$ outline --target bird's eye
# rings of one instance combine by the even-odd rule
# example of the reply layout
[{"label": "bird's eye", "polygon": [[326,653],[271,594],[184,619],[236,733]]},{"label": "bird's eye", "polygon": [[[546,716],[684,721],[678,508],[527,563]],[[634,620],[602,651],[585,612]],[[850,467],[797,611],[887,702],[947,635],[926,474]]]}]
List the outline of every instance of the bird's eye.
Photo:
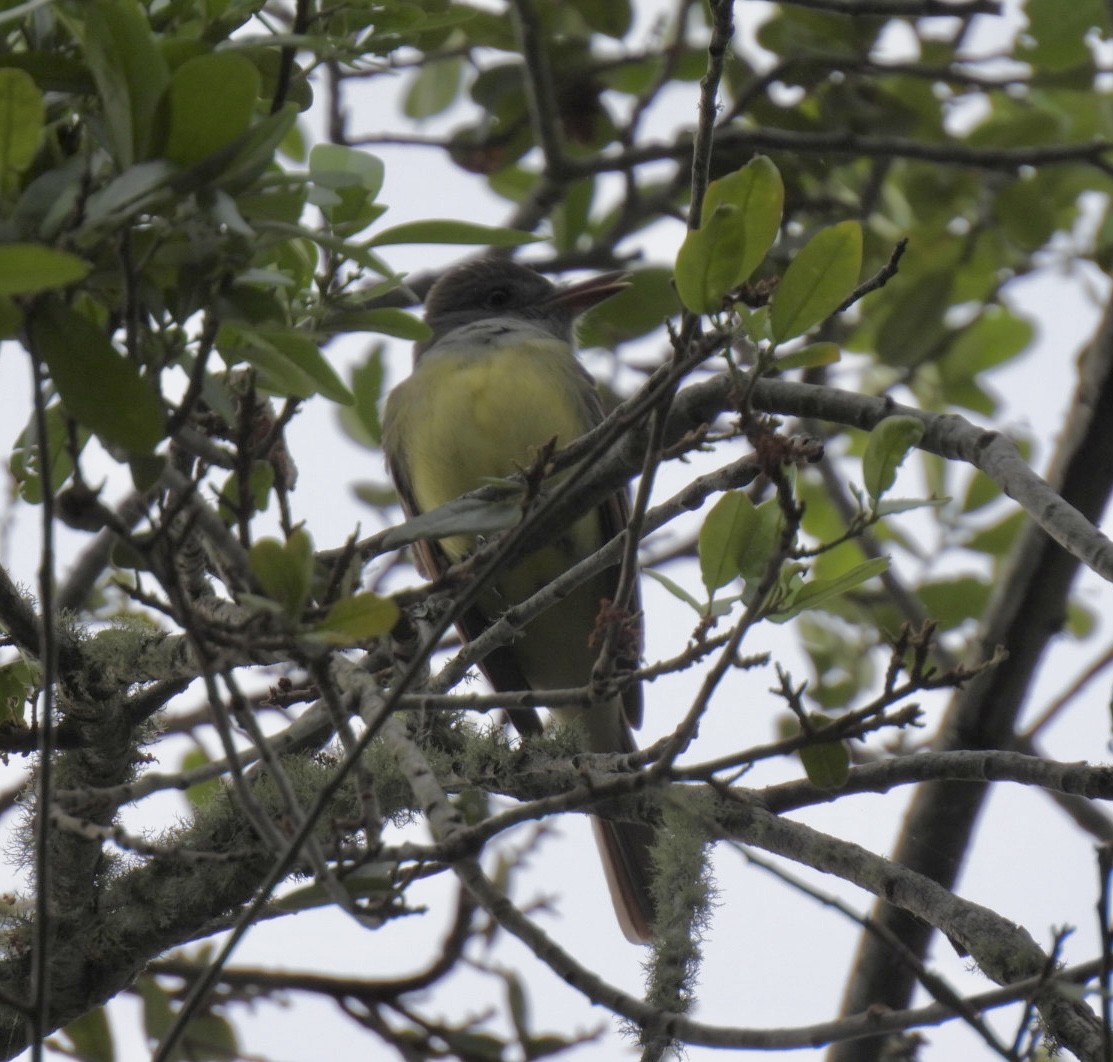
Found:
[{"label": "bird's eye", "polygon": [[486,308],[494,310],[500,309],[506,307],[510,301],[511,297],[511,292],[506,288],[501,287],[490,290],[483,301]]}]

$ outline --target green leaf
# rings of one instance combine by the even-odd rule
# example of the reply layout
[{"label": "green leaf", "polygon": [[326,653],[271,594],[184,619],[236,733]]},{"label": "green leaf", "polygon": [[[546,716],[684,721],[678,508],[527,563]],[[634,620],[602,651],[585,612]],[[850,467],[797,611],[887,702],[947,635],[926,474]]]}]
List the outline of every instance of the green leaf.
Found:
[{"label": "green leaf", "polygon": [[14,190],[16,180],[32,163],[42,134],[44,106],[42,94],[30,75],[21,69],[0,69],[0,191]]},{"label": "green leaf", "polygon": [[65,287],[83,279],[91,270],[91,264],[72,254],[39,244],[27,243],[0,244],[0,296],[26,295]]},{"label": "green leaf", "polygon": [[[0,66],[22,70],[30,75],[38,87],[45,92],[74,93],[86,96],[95,93],[95,87],[87,66],[74,54],[66,55],[57,50],[30,50],[17,52],[10,49],[0,53]],[[6,7],[0,14],[0,25],[14,17],[19,18],[25,17],[32,6],[54,6],[54,0],[26,0],[16,7]]]},{"label": "green leaf", "polygon": [[679,313],[681,308],[673,282],[673,272],[666,268],[650,268],[633,271],[630,275],[630,286],[587,312],[580,320],[577,330],[581,348],[601,347],[612,351],[618,344],[643,336],[659,328],[666,319]]},{"label": "green leaf", "polygon": [[168,66],[152,35],[145,11],[135,0],[101,0],[79,6],[84,18],[85,58],[101,98],[103,113],[116,162],[121,170],[146,157],[157,107],[169,77]]},{"label": "green leaf", "polygon": [[733,263],[741,251],[743,220],[737,209],[727,203],[705,217],[700,229],[688,232],[677,255],[675,273],[677,291],[686,308],[694,313],[714,313],[722,310],[726,293],[731,290],[734,273]]},{"label": "green leaf", "polygon": [[959,576],[922,584],[916,590],[916,594],[922,602],[929,617],[937,623],[941,630],[951,630],[968,621],[980,618],[983,614],[993,587],[987,580],[972,576]]},{"label": "green leaf", "polygon": [[[222,791],[222,786],[219,778],[213,778],[193,784],[185,790],[185,797],[192,807],[200,810],[212,805]],[[202,748],[194,748],[187,752],[182,758],[180,771],[184,773],[206,766],[213,761]]]},{"label": "green leaf", "polygon": [[837,363],[841,357],[841,351],[838,343],[828,342],[821,342],[806,346],[795,352],[776,358],[773,363],[773,368],[779,371],[801,368],[813,368]]},{"label": "green leaf", "polygon": [[365,243],[366,248],[403,244],[482,245],[496,247],[517,246],[539,241],[541,237],[522,231],[486,226],[462,221],[431,219],[401,224],[381,231]]},{"label": "green leaf", "polygon": [[161,159],[132,165],[108,184],[88,197],[81,232],[100,227],[113,229],[130,216],[152,208],[173,196],[174,182],[180,171],[166,160]]},{"label": "green leaf", "polygon": [[385,175],[385,167],[381,159],[368,152],[334,144],[323,143],[313,146],[309,156],[309,172],[314,183],[325,188],[338,189],[355,185],[361,188],[373,201],[381,190]]},{"label": "green leaf", "polygon": [[287,102],[280,111],[269,115],[249,128],[240,141],[233,156],[224,167],[218,179],[219,185],[233,193],[250,185],[261,176],[273,162],[279,146],[296,127],[298,109],[296,104]]},{"label": "green leaf", "polygon": [[771,313],[773,339],[778,343],[803,333],[832,314],[845,300],[857,285],[862,263],[863,243],[861,226],[855,221],[845,221],[817,233],[798,253],[789,265],[773,295]]},{"label": "green leaf", "polygon": [[527,1056],[531,1061],[557,1055],[564,1054],[578,1045],[576,1041],[567,1039],[556,1034],[543,1034],[536,1036],[531,1036],[522,1042]]},{"label": "green leaf", "polygon": [[379,408],[382,398],[384,374],[383,369],[383,345],[377,344],[371,351],[363,363],[354,367],[351,373],[351,389],[354,401],[351,406],[341,409],[341,424],[349,436],[362,445],[375,448],[381,444],[382,430]]},{"label": "green leaf", "polygon": [[129,458],[128,465],[132,478],[132,482],[136,489],[145,492],[151,490],[157,483],[166,470],[167,460],[164,456],[157,454],[151,455],[135,455]]},{"label": "green leaf", "polygon": [[757,346],[761,346],[772,341],[772,337],[769,322],[769,306],[766,304],[755,308],[751,308],[741,303],[735,303],[735,313],[741,328],[746,336]]},{"label": "green leaf", "polygon": [[115,1048],[106,1008],[99,1007],[87,1012],[65,1026],[60,1032],[69,1040],[71,1046],[66,1052],[82,1062],[115,1062]]},{"label": "green leaf", "polygon": [[171,1005],[169,993],[161,988],[154,977],[143,974],[136,982],[135,986],[143,1003],[144,1029],[149,1039],[158,1040],[168,1030],[174,1019],[174,1012]]},{"label": "green leaf", "polygon": [[970,479],[966,493],[963,500],[962,509],[963,514],[973,512],[998,499],[1002,494],[1001,488],[989,477],[979,470],[975,469]]},{"label": "green leaf", "polygon": [[325,332],[371,332],[413,341],[424,339],[431,335],[431,331],[424,321],[412,314],[397,308],[386,307],[366,310],[342,310],[326,318],[321,327]]},{"label": "green leaf", "polygon": [[[50,490],[57,492],[73,472],[74,459],[79,456],[91,435],[86,429],[79,428],[74,439],[70,429],[72,423],[66,415],[61,404],[56,402],[46,408],[47,448],[51,464],[49,478]],[[33,417],[14,443],[9,464],[11,475],[19,486],[20,496],[30,504],[41,504],[44,496],[42,480],[42,450],[40,446],[37,426]]]},{"label": "green leaf", "polygon": [[339,145],[319,144],[311,150],[309,159],[310,175],[314,186],[308,199],[320,208],[333,231],[341,235],[350,236],[361,231],[385,213],[385,207],[374,203],[383,185],[385,169],[381,160],[372,154]]},{"label": "green leaf", "polygon": [[332,401],[344,405],[349,405],[354,401],[353,396],[322,352],[315,339],[293,332],[273,332],[268,337],[270,343],[312,381],[315,392]]},{"label": "green leaf", "polygon": [[451,1030],[441,1029],[440,1038],[444,1040],[449,1050],[449,1057],[465,1058],[474,1062],[501,1062],[506,1056],[505,1051],[506,1045],[498,1035],[472,1032],[467,1030]]},{"label": "green leaf", "polygon": [[22,309],[14,300],[5,295],[0,295],[0,340],[16,338],[22,329],[24,321],[24,317]]},{"label": "green leaf", "polygon": [[368,864],[363,864],[329,885],[316,882],[283,893],[272,900],[272,907],[277,911],[292,913],[330,906],[335,903],[334,886],[338,886],[353,899],[374,899],[380,902],[393,893],[398,866],[395,862],[377,862]]},{"label": "green leaf", "polygon": [[691,607],[700,616],[705,614],[704,604],[689,593],[678,583],[662,573],[650,568],[643,568],[642,574],[652,579],[661,585],[673,596]]},{"label": "green leaf", "polygon": [[619,40],[625,37],[632,25],[633,15],[631,0],[567,0],[568,5],[578,11],[586,24],[591,30]]},{"label": "green leaf", "polygon": [[342,405],[350,405],[354,397],[324,356],[313,338],[295,331],[282,329],[251,328],[236,322],[225,322],[218,331],[217,346],[223,357],[231,363],[244,359],[265,373],[267,386],[281,393],[304,398],[316,393]]},{"label": "green leaf", "polygon": [[677,255],[675,271],[677,290],[685,306],[694,313],[711,313],[721,309],[724,296],[747,280],[761,263],[776,237],[782,216],[784,192],[779,172],[769,158],[758,156],[739,171],[710,184],[704,199],[701,228],[688,233]]},{"label": "green leaf", "polygon": [[[508,165],[488,175],[488,186],[492,192],[515,203],[522,203],[533,191],[539,180],[538,174],[532,171],[516,165]],[[1113,234],[1113,221],[1108,227]],[[1113,238],[1109,241],[1113,244]]]},{"label": "green leaf", "polygon": [[1066,628],[1072,637],[1081,640],[1089,637],[1096,629],[1098,617],[1094,612],[1076,600],[1068,602]]},{"label": "green leaf", "polygon": [[784,189],[782,178],[775,164],[766,156],[758,155],[739,170],[709,184],[704,199],[704,210],[715,211],[720,205],[729,204],[741,211],[745,223],[743,253],[736,265],[739,277],[734,286],[743,283],[761,263],[777,237],[783,213]]},{"label": "green leaf", "polygon": [[529,1000],[520,978],[510,971],[504,971],[502,975],[506,989],[507,1007],[511,1016],[515,1031],[520,1041],[526,1039],[530,1034],[530,1023]]},{"label": "green leaf", "polygon": [[[398,495],[393,485],[385,482],[362,481],[350,484],[350,490],[355,498],[370,507],[380,509],[396,505],[398,501]],[[361,445],[370,445],[361,438],[354,436]]]},{"label": "green leaf", "polygon": [[591,209],[595,193],[595,181],[591,178],[584,178],[572,183],[566,190],[564,195],[551,213],[551,225],[553,242],[556,249],[561,254],[573,252],[587,232],[591,221]]},{"label": "green leaf", "polygon": [[241,473],[237,471],[230,474],[220,490],[219,499],[221,515],[230,526],[238,516],[245,518],[253,512],[261,512],[266,510],[275,481],[275,470],[270,461],[256,460],[251,463],[248,472],[246,493],[241,486]]},{"label": "green leaf", "polygon": [[973,535],[964,543],[964,548],[979,552],[983,552],[999,558],[1003,557],[1015,540],[1017,535],[1025,524],[1027,519],[1026,514],[1021,510],[1017,510],[989,527],[982,530]]},{"label": "green leaf", "polygon": [[882,517],[902,514],[908,512],[926,508],[940,508],[950,502],[951,498],[897,498],[882,500],[875,505],[874,510],[878,516]]},{"label": "green leaf", "polygon": [[313,543],[308,533],[302,529],[296,529],[285,543],[273,538],[260,539],[254,543],[249,551],[249,565],[253,575],[267,596],[281,605],[285,613],[294,620],[299,617],[309,596],[314,568]]},{"label": "green leaf", "polygon": [[410,84],[403,101],[403,111],[406,116],[418,120],[427,119],[448,109],[456,99],[461,90],[464,67],[463,60],[457,56],[449,56],[445,58],[425,62],[419,69]]},{"label": "green leaf", "polygon": [[758,581],[763,578],[771,560],[779,548],[783,524],[783,517],[778,499],[774,497],[767,500],[754,508],[755,521],[750,533],[737,543],[736,561],[742,578],[748,583]]},{"label": "green leaf", "polygon": [[40,304],[29,321],[30,338],[35,351],[46,363],[55,387],[68,413],[108,443],[139,453],[149,453],[163,437],[165,429],[164,409],[149,380],[141,376],[135,365],[119,353],[104,334],[87,318],[52,298]]},{"label": "green leaf", "polygon": [[738,558],[748,538],[756,531],[758,521],[755,506],[743,491],[729,491],[721,497],[708,514],[700,531],[698,547],[701,577],[710,595],[741,575]]},{"label": "green leaf", "polygon": [[1029,0],[1024,10],[1028,21],[1028,29],[1022,40],[1018,58],[1032,63],[1035,68],[1048,71],[1060,71],[1084,64],[1093,65],[1093,59],[1087,40],[1090,29],[1096,29],[1102,36],[1109,31],[1109,11],[1102,0],[1073,0],[1068,5],[1056,0]]},{"label": "green leaf", "polygon": [[300,225],[275,221],[271,222],[261,221],[254,226],[259,230],[280,235],[288,240],[292,237],[298,237],[333,252],[344,259],[373,270],[383,276],[391,276],[391,271],[382,259],[369,250],[366,245],[352,242],[322,230]]},{"label": "green leaf", "polygon": [[[798,749],[798,756],[809,780],[815,786],[825,789],[838,789],[845,785],[849,777],[850,763],[849,747],[845,741],[839,740],[806,745]],[[813,713],[808,717],[815,730],[820,731],[830,725],[831,720],[818,713]]]},{"label": "green leaf", "polygon": [[889,563],[888,558],[875,558],[857,565],[842,575],[828,579],[818,579],[803,583],[792,593],[770,617],[774,622],[782,623],[809,609],[815,608],[827,601],[844,594],[888,569]]},{"label": "green leaf", "polygon": [[1003,307],[987,307],[983,313],[955,337],[945,354],[938,362],[940,372],[945,381],[967,379],[1012,359],[1027,348],[1033,339],[1035,330],[1031,322],[1015,315]]},{"label": "green leaf", "polygon": [[876,502],[890,489],[895,481],[897,470],[909,451],[919,443],[924,433],[924,424],[920,419],[910,416],[899,415],[888,417],[879,422],[870,433],[862,459],[864,484],[871,498]]},{"label": "green leaf", "polygon": [[27,701],[39,678],[39,670],[22,657],[12,662],[0,667],[0,724],[7,726],[23,726],[26,715]]},{"label": "green leaf", "polygon": [[355,646],[389,632],[398,621],[400,614],[398,606],[393,599],[368,592],[364,592],[337,601],[329,610],[325,617],[312,628],[315,634],[324,635],[331,644],[346,646]]},{"label": "green leaf", "polygon": [[174,1052],[175,1062],[233,1062],[242,1057],[234,1028],[228,1020],[218,1014],[208,1013],[197,1016],[189,1021],[182,1036],[179,1050]]},{"label": "green leaf", "polygon": [[945,337],[944,314],[951,302],[955,279],[953,270],[923,273],[887,301],[888,310],[878,329],[876,343],[877,354],[886,364],[898,366],[917,365],[938,350]]},{"label": "green leaf", "polygon": [[184,167],[194,166],[234,144],[249,129],[260,90],[260,75],[255,65],[242,55],[230,51],[209,53],[186,61],[174,73],[167,90],[168,130],[163,155]]}]

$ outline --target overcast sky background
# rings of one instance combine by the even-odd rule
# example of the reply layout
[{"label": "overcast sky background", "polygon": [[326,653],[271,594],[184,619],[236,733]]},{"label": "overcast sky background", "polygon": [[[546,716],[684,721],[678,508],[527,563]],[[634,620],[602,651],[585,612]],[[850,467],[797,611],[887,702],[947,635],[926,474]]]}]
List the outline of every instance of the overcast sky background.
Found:
[{"label": "overcast sky background", "polygon": [[[834,1018],[859,931],[840,915],[796,894],[722,845],[715,862],[720,904],[708,936],[696,1018],[718,1024],[772,1029]],[[1096,871],[1091,842],[1040,794],[1013,787],[994,790],[959,891],[1023,925],[1046,948],[1054,926],[1076,925],[1063,957],[1073,963],[1096,955]],[[1034,436],[1036,467],[1043,469],[1075,381],[1076,354],[1095,323],[1109,284],[1095,269],[1068,276],[1053,270],[1012,286],[1008,295],[1040,323],[1032,351],[988,379],[1005,401],[999,426]],[[537,917],[546,930],[613,984],[640,995],[645,952],[623,940],[614,922],[587,821],[566,816],[555,825],[514,881],[517,901],[549,897],[553,908]],[[232,961],[290,969],[385,977],[423,967],[441,935],[429,929],[452,912],[447,883],[424,885],[432,913],[368,933],[335,911],[309,913],[253,929]],[[386,479],[381,461],[342,436],[332,406],[320,399],[309,402],[290,428],[290,444],[302,474],[293,500],[297,518],[305,518],[319,548],[337,546],[358,523],[367,534],[375,516],[351,496],[352,482]],[[332,1005],[298,996],[285,1008],[269,1004],[231,1012],[245,1052],[281,1062],[300,1062],[327,1057],[389,1057]],[[481,181],[447,165],[437,151],[383,149],[388,174],[380,200],[391,207],[382,225],[438,215],[500,225],[510,211]],[[602,1029],[601,1038],[564,1057],[580,1062],[637,1057],[618,1037],[615,1025],[501,934],[494,952],[477,960],[531,971],[527,987],[536,1032]],[[767,693],[776,676],[769,669],[733,674],[718,694],[688,762],[769,740],[781,705]],[[851,799],[799,814],[800,820],[886,855],[896,835],[909,791]],[[1045,735],[1049,754],[1061,760],[1108,759],[1107,681],[1099,684]],[[0,559],[27,585],[35,583],[40,512],[14,504],[6,490],[0,513]],[[643,580],[649,661],[672,655],[687,642],[695,618],[650,580]],[[441,985],[430,1013],[456,1018],[505,1007],[499,978],[477,970],[452,976],[450,993]],[[1104,645],[1106,631],[1080,647],[1061,638],[1041,675],[1026,716],[1034,717]],[[673,676],[647,687],[644,744],[671,730],[689,701],[698,676]],[[30,384],[21,353],[10,345],[0,350],[0,421],[12,439],[28,416]],[[372,83],[353,112],[352,133],[404,129],[395,100],[408,79]],[[929,1032],[924,1062],[992,1057],[967,1030],[955,1023]],[[744,644],[745,654],[769,650],[802,681],[809,673],[788,629],[765,623]],[[937,937],[931,955],[934,967],[965,993],[993,987]],[[698,85],[674,88],[650,126],[663,138],[671,127],[692,124]],[[134,1002],[114,1003],[122,1060],[147,1058]],[[391,248],[390,264],[423,272],[459,259],[459,248]],[[669,264],[679,243],[680,227],[661,226],[637,245],[647,260]],[[1010,21],[979,18],[969,51],[987,52],[1018,25],[1014,3]],[[871,898],[837,881],[790,867],[793,872],[867,913]],[[758,765],[746,781],[757,786],[800,774],[794,761]],[[340,370],[363,357],[368,340],[351,339],[330,345],[329,356]],[[1109,608],[1110,588],[1089,575],[1077,591],[1098,614]],[[747,2],[735,8],[739,30],[749,38],[767,5]],[[932,553],[934,532],[927,521],[909,515],[899,525]],[[924,494],[914,459],[908,461],[895,494]],[[169,817],[185,812],[178,794],[161,798],[144,814]],[[662,475],[656,494],[664,498],[695,469],[683,466]],[[391,344],[393,380],[408,371],[408,349]],[[0,771],[0,788],[15,784],[27,766],[17,759]],[[61,545],[62,567],[84,538],[65,530]],[[992,1022],[1010,1039],[1016,1011],[999,1011]],[[640,33],[662,5],[640,1]],[[691,567],[668,572],[696,590],[699,576]],[[454,114],[422,129],[434,135],[461,122]],[[642,359],[664,348],[660,334],[633,354]],[[930,730],[945,702],[924,699]],[[692,1062],[723,1057],[723,1052],[691,1049]],[[778,1057],[816,1059],[818,1052],[801,1049]],[[739,456],[725,451],[711,457],[709,468]],[[128,484],[112,479],[107,490],[118,497]],[[0,880],[0,889],[18,885],[16,877]]]}]

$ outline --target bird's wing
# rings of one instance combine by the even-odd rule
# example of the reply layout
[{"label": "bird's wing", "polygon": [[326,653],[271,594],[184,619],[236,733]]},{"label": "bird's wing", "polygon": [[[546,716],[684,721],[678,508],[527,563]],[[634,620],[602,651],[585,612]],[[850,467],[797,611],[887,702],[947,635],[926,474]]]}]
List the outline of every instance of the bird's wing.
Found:
[{"label": "bird's wing", "polygon": [[[494,690],[502,692],[529,690],[529,685],[518,667],[511,646],[503,645],[491,650],[478,665]],[[423,539],[411,544],[415,566],[421,575],[429,581],[434,581],[441,577],[451,565],[447,556],[435,541]],[[398,454],[388,452],[386,456],[389,471],[398,491],[401,506],[408,519],[419,514],[407,467]],[[470,644],[490,626],[490,620],[474,605],[454,622],[463,641]],[[533,708],[507,709],[507,714],[517,731],[522,734],[540,733],[543,729],[539,715]]]},{"label": "bird's wing", "polygon": [[[636,669],[640,664],[644,646],[644,619],[642,614],[639,584],[636,579],[628,605],[629,619],[618,642],[616,662],[623,669]],[[613,493],[599,510],[603,543],[608,542],[628,527],[630,513],[629,498],[627,490],[620,490]],[[582,390],[593,427],[602,422],[606,416],[596,381],[578,361],[575,365],[577,373],[577,386]],[[624,716],[628,725],[636,729],[640,727],[643,717],[643,698],[640,681],[627,686],[622,693]],[[617,593],[621,567],[616,566],[603,573],[612,601]]]},{"label": "bird's wing", "polygon": [[[639,666],[644,646],[644,626],[638,582],[635,581],[628,605],[628,619],[617,641],[616,662],[620,668],[632,670]],[[626,491],[617,491],[600,507],[600,520],[605,542],[609,541],[626,528],[629,522],[629,501]],[[627,724],[636,729],[641,726],[643,715],[643,702],[641,682],[632,682],[622,692],[624,714]],[[604,572],[612,599],[617,593],[621,567],[616,565]]]}]

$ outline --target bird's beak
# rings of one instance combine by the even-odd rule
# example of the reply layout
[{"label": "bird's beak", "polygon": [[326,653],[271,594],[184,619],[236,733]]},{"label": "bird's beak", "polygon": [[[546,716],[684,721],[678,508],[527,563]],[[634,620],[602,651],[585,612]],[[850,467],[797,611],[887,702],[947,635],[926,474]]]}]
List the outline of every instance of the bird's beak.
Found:
[{"label": "bird's beak", "polygon": [[578,316],[610,297],[626,289],[631,286],[630,274],[622,271],[601,274],[573,284],[561,287],[545,301],[544,305],[564,309],[570,312],[573,317]]}]

